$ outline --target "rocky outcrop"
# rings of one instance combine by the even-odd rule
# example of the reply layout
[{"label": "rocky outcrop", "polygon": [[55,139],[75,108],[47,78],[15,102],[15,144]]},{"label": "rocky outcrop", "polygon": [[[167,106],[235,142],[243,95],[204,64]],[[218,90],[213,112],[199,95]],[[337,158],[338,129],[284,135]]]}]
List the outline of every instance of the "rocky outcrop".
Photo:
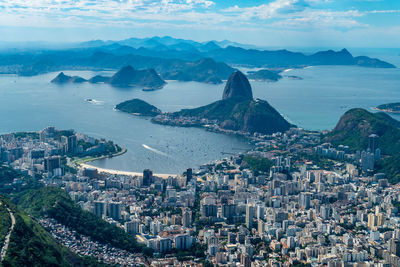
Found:
[{"label": "rocky outcrop", "polygon": [[109,83],[114,86],[123,87],[140,86],[152,88],[158,88],[163,86],[166,82],[158,75],[154,69],[136,70],[131,66],[129,65],[122,68],[110,78]]},{"label": "rocky outcrop", "polygon": [[121,103],[116,106],[116,110],[117,109],[121,111],[133,114],[145,116],[155,116],[161,114],[160,110],[154,106],[140,99],[133,99]]},{"label": "rocky outcrop", "polygon": [[50,82],[58,84],[73,83],[82,83],[87,81],[87,80],[81,77],[77,76],[70,76],[66,75],[62,72],[61,72]]},{"label": "rocky outcrop", "polygon": [[97,75],[88,80],[91,83],[107,83],[110,79],[110,77],[100,76],[102,75]]},{"label": "rocky outcrop", "polygon": [[228,99],[236,99],[237,101],[252,100],[253,98],[252,90],[249,82],[245,75],[242,72],[238,71],[234,71],[236,72],[232,73],[227,82],[224,90],[222,98],[223,100]]}]

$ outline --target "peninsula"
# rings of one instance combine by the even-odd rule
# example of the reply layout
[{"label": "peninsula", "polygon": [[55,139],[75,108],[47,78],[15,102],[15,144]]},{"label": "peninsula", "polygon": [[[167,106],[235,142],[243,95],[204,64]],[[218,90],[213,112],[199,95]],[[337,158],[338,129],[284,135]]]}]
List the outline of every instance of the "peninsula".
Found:
[{"label": "peninsula", "polygon": [[262,69],[262,70],[250,72],[248,73],[247,77],[252,80],[263,81],[273,81],[275,82],[281,79],[282,77],[279,73],[265,69]]},{"label": "peninsula", "polygon": [[205,106],[200,107],[193,109],[184,109],[178,112],[161,114],[153,118],[152,122],[161,124],[188,127],[203,127],[221,132],[245,134],[255,134],[253,133],[268,134],[285,131],[293,126],[282,117],[267,101],[253,98],[251,85],[245,75],[239,71],[235,71],[230,77],[226,84],[223,94],[222,100],[217,101]]},{"label": "peninsula", "polygon": [[396,103],[383,104],[376,107],[375,110],[377,110],[390,113],[400,113],[400,102]]}]

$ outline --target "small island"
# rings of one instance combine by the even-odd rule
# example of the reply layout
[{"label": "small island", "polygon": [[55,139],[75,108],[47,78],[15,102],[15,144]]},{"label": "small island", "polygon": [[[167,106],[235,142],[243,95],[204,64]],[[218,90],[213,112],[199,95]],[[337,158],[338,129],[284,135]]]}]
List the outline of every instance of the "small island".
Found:
[{"label": "small island", "polygon": [[88,80],[78,76],[70,76],[66,75],[61,71],[51,82],[56,84],[79,83],[89,82],[94,84],[99,83],[107,83],[115,87],[143,87],[147,90],[153,90],[162,88],[166,83],[154,69],[149,69],[137,70],[129,65],[122,68],[111,77],[107,77],[99,75],[94,76]]},{"label": "small island", "polygon": [[166,83],[157,73],[154,69],[149,69],[137,70],[129,65],[122,68],[110,78],[108,82],[113,86],[120,87],[136,87],[157,88],[162,88]]},{"label": "small island", "polygon": [[77,76],[70,76],[66,75],[62,72],[61,72],[50,82],[53,83],[59,84],[74,83],[80,83],[87,82],[87,80],[81,77]]},{"label": "small island", "polygon": [[384,112],[400,114],[400,102],[395,103],[383,104],[376,107],[375,110],[383,111]]},{"label": "small island", "polygon": [[121,103],[116,106],[116,109],[125,112],[135,115],[144,116],[149,116],[153,117],[161,114],[162,113],[159,109],[152,105],[140,99],[133,99]]},{"label": "small island", "polygon": [[282,77],[279,73],[265,69],[261,69],[263,70],[248,72],[248,73],[247,77],[252,80],[263,81],[271,81],[275,82],[281,79]]}]

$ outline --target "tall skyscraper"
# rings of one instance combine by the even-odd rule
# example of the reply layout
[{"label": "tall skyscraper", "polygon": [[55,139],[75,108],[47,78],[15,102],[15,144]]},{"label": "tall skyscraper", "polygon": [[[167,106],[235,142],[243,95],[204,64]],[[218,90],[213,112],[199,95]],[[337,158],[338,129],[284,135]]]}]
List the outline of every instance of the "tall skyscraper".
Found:
[{"label": "tall skyscraper", "polygon": [[145,169],[143,172],[143,186],[150,186],[152,179],[153,174],[151,170],[149,169]]},{"label": "tall skyscraper", "polygon": [[125,229],[127,233],[134,234],[138,234],[139,232],[140,220],[136,219],[133,220],[128,222],[125,222]]},{"label": "tall skyscraper", "polygon": [[389,245],[389,251],[393,254],[397,256],[400,256],[400,240],[392,238],[391,240],[390,238]]},{"label": "tall skyscraper", "polygon": [[254,206],[250,204],[247,204],[246,209],[246,217],[245,219],[246,227],[250,229],[253,228],[254,209]]},{"label": "tall skyscraper", "polygon": [[235,215],[236,213],[236,205],[234,204],[223,204],[221,208],[222,208],[222,217],[226,218],[229,221],[231,221]]},{"label": "tall skyscraper", "polygon": [[264,215],[265,211],[264,206],[263,204],[258,204],[257,207],[257,215],[256,213],[257,219],[264,219]]},{"label": "tall skyscraper", "polygon": [[121,218],[121,213],[122,203],[120,202],[110,202],[108,206],[109,206],[109,217],[110,217],[115,220],[120,220]]},{"label": "tall skyscraper", "polygon": [[251,267],[251,260],[249,255],[247,254],[241,254],[241,256],[240,260],[241,266],[246,267]]},{"label": "tall skyscraper", "polygon": [[72,135],[68,137],[67,150],[68,153],[75,154],[77,150],[77,137],[74,133],[74,135]]},{"label": "tall skyscraper", "polygon": [[299,199],[299,203],[301,207],[305,209],[309,209],[311,205],[311,194],[307,192],[302,192],[300,195]]},{"label": "tall skyscraper", "polygon": [[375,134],[371,134],[370,136],[369,134],[369,139],[368,148],[371,153],[375,153],[375,152],[378,147],[378,142],[379,136]]},{"label": "tall skyscraper", "polygon": [[44,161],[44,169],[46,172],[53,173],[54,169],[60,168],[61,164],[61,160],[60,156],[54,156],[52,157],[46,157]]},{"label": "tall skyscraper", "polygon": [[192,223],[192,211],[189,209],[184,209],[182,216],[182,225],[185,227],[190,227]]},{"label": "tall skyscraper", "polygon": [[102,218],[106,213],[106,203],[103,201],[94,201],[94,214],[99,217]]},{"label": "tall skyscraper", "polygon": [[192,179],[193,173],[192,168],[188,168],[186,172],[187,183],[189,183]]},{"label": "tall skyscraper", "polygon": [[361,166],[363,170],[364,171],[373,170],[374,168],[375,156],[373,153],[369,152],[367,152],[363,151],[361,154]]},{"label": "tall skyscraper", "polygon": [[200,207],[200,210],[201,216],[206,217],[216,217],[217,215],[217,206],[214,204],[206,204],[202,203]]}]

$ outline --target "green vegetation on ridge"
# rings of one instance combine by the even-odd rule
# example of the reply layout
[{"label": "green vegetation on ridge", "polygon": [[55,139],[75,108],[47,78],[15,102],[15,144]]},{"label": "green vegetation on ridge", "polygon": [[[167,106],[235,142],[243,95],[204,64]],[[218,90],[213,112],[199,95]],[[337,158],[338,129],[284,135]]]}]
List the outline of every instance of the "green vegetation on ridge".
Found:
[{"label": "green vegetation on ridge", "polygon": [[[37,180],[32,177],[23,174],[11,168],[4,165],[0,165],[0,193],[5,194],[14,194],[26,190],[34,188],[39,188],[40,186],[39,182]],[[24,182],[20,183],[16,183],[13,181],[17,178],[22,178],[20,179]]]},{"label": "green vegetation on ridge", "polygon": [[161,113],[161,111],[156,107],[140,99],[135,99],[125,101],[117,105],[116,108],[117,109],[124,112],[142,115],[145,116],[155,116]]},{"label": "green vegetation on ridge", "polygon": [[386,114],[381,112],[377,113],[372,113],[362,109],[351,109],[343,115],[334,129],[325,136],[325,140],[335,145],[346,145],[355,150],[365,150],[368,146],[368,136],[371,134],[377,134],[379,137],[379,142],[378,146],[381,150],[384,157],[383,159],[377,162],[376,170],[379,172],[383,172],[387,175],[389,182],[396,183],[400,181],[400,122]]},{"label": "green vegetation on ridge", "polygon": [[[5,267],[12,266],[74,266],[78,267],[89,266],[107,266],[106,264],[100,263],[95,259],[91,257],[81,257],[73,253],[63,246],[57,243],[47,231],[35,221],[20,210],[9,200],[3,196],[0,196],[0,201],[12,211],[16,219],[16,223],[10,237],[10,241],[6,256],[1,265]],[[6,214],[8,217],[8,211],[0,207],[0,218],[3,218]]]},{"label": "green vegetation on ridge", "polygon": [[273,164],[271,161],[266,158],[258,157],[256,157],[245,155],[242,161],[241,167],[246,168],[248,168],[253,171],[257,173],[264,173],[269,172],[269,171]]},{"label": "green vegetation on ridge", "polygon": [[399,113],[400,113],[400,103],[391,103],[387,104],[383,104],[376,107],[376,109],[388,112]]},{"label": "green vegetation on ridge", "polygon": [[0,247],[4,242],[5,236],[6,236],[11,225],[11,219],[7,210],[6,207],[0,199],[0,245],[1,243]]},{"label": "green vegetation on ridge", "polygon": [[265,81],[277,81],[283,77],[281,75],[277,73],[266,69],[262,69],[262,70],[251,72],[247,75],[249,79]]},{"label": "green vegetation on ridge", "polygon": [[273,107],[269,105],[267,101],[256,99],[258,100],[253,100],[237,101],[237,99],[227,99],[214,102],[208,105],[193,109],[184,109],[178,112],[172,113],[171,116],[175,117],[184,116],[205,118],[211,120],[217,120],[221,128],[232,130],[240,130],[252,133],[257,132],[265,134],[270,134],[276,132],[280,132],[288,130],[292,125],[285,120]]},{"label": "green vegetation on ridge", "polygon": [[149,255],[153,252],[142,245],[137,243],[135,237],[127,233],[120,228],[110,224],[87,211],[82,210],[62,189],[55,187],[44,187],[37,190],[28,191],[18,196],[16,199],[17,204],[32,216],[37,217],[47,216],[56,220],[60,223],[76,231],[81,234],[91,237],[95,241],[102,243],[108,243],[117,248],[123,249],[132,252],[143,252]]}]

